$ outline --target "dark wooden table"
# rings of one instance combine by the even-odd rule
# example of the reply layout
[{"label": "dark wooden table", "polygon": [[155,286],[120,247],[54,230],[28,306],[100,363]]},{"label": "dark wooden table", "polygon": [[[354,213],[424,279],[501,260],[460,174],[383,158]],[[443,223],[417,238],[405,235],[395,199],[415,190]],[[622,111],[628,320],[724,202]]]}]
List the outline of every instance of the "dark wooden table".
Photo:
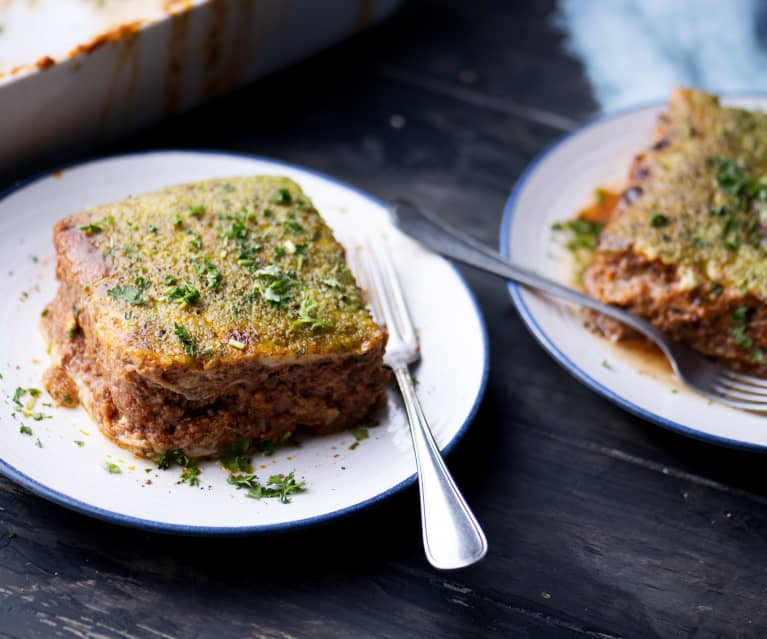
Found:
[{"label": "dark wooden table", "polygon": [[[487,320],[492,353],[488,390],[474,425],[447,461],[486,530],[491,548],[483,563],[459,572],[441,573],[429,567],[422,554],[416,490],[411,489],[354,517],[298,533],[238,539],[175,538],[119,528],[64,510],[0,478],[0,637],[166,638],[291,637],[765,637],[767,490],[765,457],[710,446],[672,434],[627,414],[577,383],[534,343],[512,308],[503,282],[465,270]],[[512,184],[536,153],[597,109],[580,66],[563,52],[562,36],[551,23],[551,2],[413,0],[388,23],[301,64],[102,151],[113,152],[160,147],[212,147],[264,154],[327,172],[385,199],[402,194],[429,206],[489,244],[497,244],[500,213]]]}]

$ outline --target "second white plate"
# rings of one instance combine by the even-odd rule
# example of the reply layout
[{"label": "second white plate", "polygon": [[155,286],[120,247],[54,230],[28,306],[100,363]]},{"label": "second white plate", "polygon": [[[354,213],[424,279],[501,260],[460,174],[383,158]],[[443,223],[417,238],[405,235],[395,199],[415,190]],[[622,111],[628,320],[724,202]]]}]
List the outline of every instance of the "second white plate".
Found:
[{"label": "second white plate", "polygon": [[[512,299],[533,335],[554,358],[583,383],[633,413],[675,431],[715,443],[744,448],[767,450],[767,417],[728,408],[689,391],[661,369],[625,352],[584,328],[582,320],[564,304],[513,285],[509,286]],[[500,237],[501,252],[513,261],[554,279],[567,278],[562,268],[565,250],[552,234],[551,227],[554,222],[572,218],[578,211],[592,202],[595,188],[623,183],[633,156],[649,145],[657,117],[664,107],[657,105],[597,118],[564,138],[537,158],[518,181],[506,206]],[[724,102],[747,108],[767,108],[767,96],[740,96]]]}]

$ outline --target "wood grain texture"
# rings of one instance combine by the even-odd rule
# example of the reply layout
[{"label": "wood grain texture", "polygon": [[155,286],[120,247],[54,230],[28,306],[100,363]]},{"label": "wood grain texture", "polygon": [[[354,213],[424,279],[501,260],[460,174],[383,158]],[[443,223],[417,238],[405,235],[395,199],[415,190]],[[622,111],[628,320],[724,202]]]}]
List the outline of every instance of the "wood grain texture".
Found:
[{"label": "wood grain texture", "polygon": [[[578,384],[540,349],[517,318],[502,282],[465,270],[487,320],[493,350],[488,390],[476,421],[447,462],[489,535],[490,553],[480,565],[456,573],[439,573],[428,566],[422,555],[416,491],[410,490],[352,518],[293,534],[227,540],[166,537],[118,528],[71,513],[0,479],[0,639],[63,637],[153,638],[186,637],[392,637],[633,637],[763,637],[765,628],[767,504],[763,456],[717,448],[669,433],[627,414]],[[330,173],[385,199],[400,195],[413,198],[490,244],[496,244],[501,210],[513,182],[536,153],[595,109],[579,65],[561,52],[561,36],[551,24],[552,3],[413,0],[388,24],[301,64],[148,131],[104,152],[170,147],[214,147],[270,156]]]}]

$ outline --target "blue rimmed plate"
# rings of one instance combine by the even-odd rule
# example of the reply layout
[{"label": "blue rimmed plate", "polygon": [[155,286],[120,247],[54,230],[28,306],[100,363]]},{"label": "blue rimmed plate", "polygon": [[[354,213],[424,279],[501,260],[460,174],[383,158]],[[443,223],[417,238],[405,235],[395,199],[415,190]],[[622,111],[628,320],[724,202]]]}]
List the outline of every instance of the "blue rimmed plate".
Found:
[{"label": "blue rimmed plate", "polygon": [[[413,482],[415,467],[405,415],[393,390],[379,425],[369,429],[369,437],[357,443],[350,433],[303,440],[300,447],[278,449],[274,455],[254,457],[255,472],[261,477],[294,471],[308,486],[287,505],[275,500],[250,500],[227,483],[227,472],[213,461],[202,464],[199,487],[178,484],[178,470],[159,471],[148,461],[135,458],[105,439],[81,409],[55,409],[43,392],[33,410],[44,415],[39,421],[21,416],[12,398],[16,387],[39,388],[47,360],[46,345],[38,329],[40,313],[56,289],[51,229],[59,218],[82,209],[182,182],[237,175],[274,174],[290,176],[302,186],[342,242],[365,233],[387,239],[421,337],[422,359],[417,371],[419,395],[441,449],[447,452],[467,429],[485,388],[488,359],[486,331],[478,306],[461,276],[449,263],[417,246],[394,229],[381,202],[325,175],[259,157],[214,152],[158,151],[98,159],[32,180],[5,193],[0,200],[0,252],[5,256],[0,285],[5,302],[0,312],[3,330],[0,334],[0,440],[0,472],[45,498],[87,514],[120,524],[173,533],[219,535],[283,530],[330,520],[385,498]],[[108,473],[106,464],[117,464],[121,473]],[[22,423],[32,434],[21,432]]]},{"label": "blue rimmed plate", "polygon": [[[688,390],[676,381],[658,358],[627,351],[585,329],[579,311],[565,304],[510,284],[509,289],[513,301],[532,334],[559,363],[583,383],[629,411],[669,429],[714,443],[749,449],[767,450],[767,418],[716,404]],[[571,218],[582,208],[592,202],[594,190],[599,187],[617,185],[624,181],[633,156],[648,145],[662,105],[653,105],[595,119],[562,139],[537,158],[518,181],[505,207],[500,239],[501,252],[514,261],[549,277],[566,282],[570,280],[568,253],[551,229],[554,222]],[[723,100],[728,104],[749,108],[767,109],[767,96],[739,96]]]}]

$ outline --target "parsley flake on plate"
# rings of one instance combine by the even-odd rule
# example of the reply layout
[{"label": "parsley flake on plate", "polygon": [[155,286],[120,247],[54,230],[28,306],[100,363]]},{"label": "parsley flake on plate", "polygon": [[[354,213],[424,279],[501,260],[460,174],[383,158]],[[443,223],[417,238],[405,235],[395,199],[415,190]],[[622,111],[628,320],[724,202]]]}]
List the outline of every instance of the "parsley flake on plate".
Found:
[{"label": "parsley flake on plate", "polygon": [[255,474],[243,474],[231,475],[228,479],[228,483],[233,485],[238,489],[247,489],[247,497],[255,499],[270,498],[278,498],[284,504],[291,503],[290,495],[305,491],[305,481],[296,482],[295,477],[295,471],[291,471],[288,475],[274,475],[270,476],[265,484],[260,483]]},{"label": "parsley flake on plate", "polygon": [[251,448],[251,441],[247,438],[242,438],[229,445],[223,452],[220,459],[222,465],[231,472],[252,472],[252,467],[249,454],[247,454]]},{"label": "parsley flake on plate", "polygon": [[175,465],[181,466],[182,471],[179,483],[186,483],[191,486],[195,486],[199,485],[199,477],[201,472],[193,460],[188,457],[181,449],[167,450],[165,453],[154,461],[161,470],[166,470]]}]

